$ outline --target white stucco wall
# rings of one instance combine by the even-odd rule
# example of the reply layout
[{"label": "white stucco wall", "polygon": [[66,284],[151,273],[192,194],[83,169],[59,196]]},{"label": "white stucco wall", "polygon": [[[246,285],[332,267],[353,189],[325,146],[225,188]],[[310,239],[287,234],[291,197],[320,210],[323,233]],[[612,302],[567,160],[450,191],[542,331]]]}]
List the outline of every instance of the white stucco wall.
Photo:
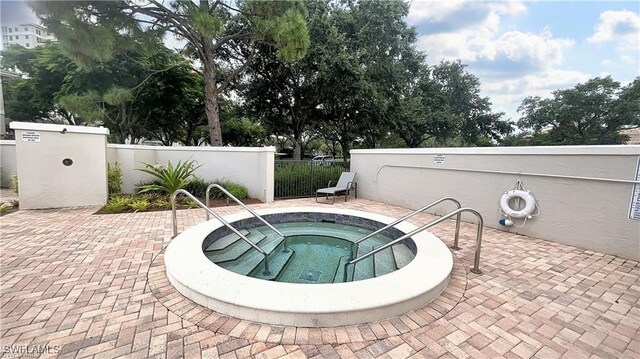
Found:
[{"label": "white stucco wall", "polygon": [[15,141],[11,140],[0,140],[0,187],[5,188],[10,188],[12,176],[17,173],[16,154],[16,148]]},{"label": "white stucco wall", "polygon": [[[565,146],[561,147],[499,148],[465,148],[352,150],[351,170],[357,172],[358,192],[364,198],[415,209],[446,196],[457,198],[464,207],[472,207],[480,212],[488,226],[543,239],[640,260],[640,221],[629,219],[629,212],[636,171],[640,157],[640,146]],[[522,180],[525,186],[535,197],[541,209],[541,215],[529,220],[523,228],[499,226],[499,198],[518,180]],[[453,209],[451,204],[437,206],[431,213],[442,215]],[[445,164],[434,164],[434,155],[445,155]],[[470,221],[474,217],[464,217]]]},{"label": "white stucco wall", "polygon": [[109,163],[119,162],[123,173],[123,184],[122,188],[124,193],[133,193],[137,184],[152,177],[135,169],[144,168],[144,163],[166,165],[170,160],[174,165],[179,161],[193,160],[202,165],[195,173],[206,181],[220,180],[225,179],[239,183],[247,187],[249,196],[259,199],[264,202],[273,202],[274,161],[275,153],[275,147],[171,147],[109,144],[107,148],[107,158]]},{"label": "white stucco wall", "polygon": [[[108,132],[106,128],[13,122],[9,125],[16,132],[16,158],[19,181],[19,197],[21,209],[31,209],[99,205],[104,205],[107,200],[106,157],[106,143]],[[74,162],[68,166],[63,164],[63,160],[68,158]],[[32,132],[31,142],[24,135]]]}]

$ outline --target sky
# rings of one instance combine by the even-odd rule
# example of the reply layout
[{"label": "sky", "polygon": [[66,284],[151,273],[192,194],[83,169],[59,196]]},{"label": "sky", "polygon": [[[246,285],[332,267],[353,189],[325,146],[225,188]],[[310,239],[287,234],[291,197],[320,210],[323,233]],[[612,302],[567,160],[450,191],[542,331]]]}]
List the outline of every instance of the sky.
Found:
[{"label": "sky", "polygon": [[[611,75],[614,80],[627,84],[640,74],[640,1],[478,1],[442,0],[438,1],[412,0],[407,22],[416,28],[419,35],[417,47],[428,55],[427,62],[432,65],[444,60],[460,59],[481,82],[481,95],[490,97],[494,111],[505,112],[505,117],[515,121],[519,118],[516,110],[526,96],[550,97],[554,90],[569,88],[595,77]],[[18,20],[34,21],[35,17],[23,1],[0,0],[0,23],[12,23]],[[169,37],[166,45],[173,47],[180,43]]]},{"label": "sky", "polygon": [[514,120],[518,120],[517,108],[527,96],[551,97],[554,90],[570,88],[591,78],[611,75],[614,80],[627,84],[640,74],[640,2],[592,1],[507,1],[496,2],[480,1],[423,1],[413,0],[407,21],[419,32],[418,48],[426,53],[428,64],[435,64],[442,60],[460,59],[468,66],[468,70],[481,80],[481,95],[491,97],[494,111],[505,112],[505,117]]}]

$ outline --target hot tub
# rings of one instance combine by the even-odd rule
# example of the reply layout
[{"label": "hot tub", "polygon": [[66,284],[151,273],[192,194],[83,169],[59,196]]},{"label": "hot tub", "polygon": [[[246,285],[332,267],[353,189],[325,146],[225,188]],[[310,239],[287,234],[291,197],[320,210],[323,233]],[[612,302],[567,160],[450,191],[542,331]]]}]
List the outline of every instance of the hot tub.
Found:
[{"label": "hot tub", "polygon": [[390,318],[424,306],[438,296],[447,285],[453,264],[452,252],[436,237],[425,231],[375,255],[345,269],[345,263],[413,230],[416,226],[403,222],[355,246],[352,243],[390,222],[393,218],[367,212],[323,207],[300,207],[262,210],[257,212],[288,238],[282,238],[246,212],[224,217],[227,221],[240,230],[253,242],[269,254],[269,272],[265,272],[263,256],[242,241],[238,242],[230,230],[214,219],[188,229],[173,239],[166,250],[165,263],[169,280],[180,293],[197,303],[223,314],[247,320],[279,325],[310,327],[320,327],[350,325]]}]

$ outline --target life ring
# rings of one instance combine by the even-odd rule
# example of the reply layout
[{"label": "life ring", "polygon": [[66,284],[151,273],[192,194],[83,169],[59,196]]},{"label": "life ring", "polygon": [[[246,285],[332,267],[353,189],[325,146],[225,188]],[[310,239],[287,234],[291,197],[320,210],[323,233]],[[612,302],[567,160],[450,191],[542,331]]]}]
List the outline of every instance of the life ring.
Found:
[{"label": "life ring", "polygon": [[[500,200],[500,204],[501,208],[505,215],[515,218],[529,218],[533,212],[536,206],[536,202],[535,200],[529,191],[517,190],[511,190],[504,193]],[[519,210],[515,210],[510,207],[509,201],[513,198],[519,198],[525,201],[525,207]]]}]

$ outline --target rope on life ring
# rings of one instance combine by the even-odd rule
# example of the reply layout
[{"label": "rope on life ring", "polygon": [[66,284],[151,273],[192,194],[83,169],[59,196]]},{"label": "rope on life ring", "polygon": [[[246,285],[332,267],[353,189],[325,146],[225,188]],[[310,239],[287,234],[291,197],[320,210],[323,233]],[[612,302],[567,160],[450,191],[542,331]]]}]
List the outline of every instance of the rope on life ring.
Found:
[{"label": "rope on life ring", "polygon": [[[500,201],[500,214],[507,218],[510,223],[505,225],[510,225],[512,224],[517,227],[523,227],[528,218],[529,219],[540,214],[540,209],[536,201],[531,192],[525,189],[521,181],[519,179],[512,187],[501,196]],[[510,204],[512,199],[516,199],[516,208],[512,208]],[[518,225],[512,219],[523,219],[522,224]],[[520,209],[520,201],[524,201],[524,207]],[[499,222],[504,225],[504,219]]]}]

